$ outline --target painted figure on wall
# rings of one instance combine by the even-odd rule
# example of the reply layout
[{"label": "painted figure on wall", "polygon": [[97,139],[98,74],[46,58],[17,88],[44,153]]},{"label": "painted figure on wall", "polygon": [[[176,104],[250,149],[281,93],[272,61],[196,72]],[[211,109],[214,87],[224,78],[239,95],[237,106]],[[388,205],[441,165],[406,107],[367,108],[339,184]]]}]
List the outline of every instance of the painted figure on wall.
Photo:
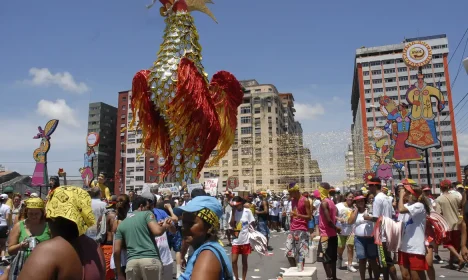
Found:
[{"label": "painted figure on wall", "polygon": [[382,114],[387,117],[387,123],[384,127],[385,131],[390,135],[392,144],[392,152],[391,161],[394,162],[417,161],[421,160],[421,156],[414,147],[408,147],[405,143],[408,137],[408,133],[410,125],[410,115],[408,105],[404,103],[398,105],[389,97],[384,95],[380,97],[380,109]]},{"label": "painted figure on wall", "polygon": [[411,106],[411,113],[410,117],[411,120],[408,139],[406,141],[406,145],[421,149],[427,149],[433,147],[440,147],[441,144],[437,136],[435,120],[436,114],[433,110],[432,101],[433,98],[437,100],[437,108],[439,112],[445,107],[445,103],[443,95],[439,89],[428,85],[424,81],[424,76],[419,72],[417,82],[409,88],[406,94],[407,101]]},{"label": "painted figure on wall", "polygon": [[40,147],[34,150],[33,157],[36,162],[35,169],[32,178],[32,186],[46,186],[49,182],[48,183],[47,164],[47,154],[50,149],[50,137],[55,130],[60,120],[49,120],[43,130],[39,125],[38,129],[39,133],[32,139],[41,139]]}]

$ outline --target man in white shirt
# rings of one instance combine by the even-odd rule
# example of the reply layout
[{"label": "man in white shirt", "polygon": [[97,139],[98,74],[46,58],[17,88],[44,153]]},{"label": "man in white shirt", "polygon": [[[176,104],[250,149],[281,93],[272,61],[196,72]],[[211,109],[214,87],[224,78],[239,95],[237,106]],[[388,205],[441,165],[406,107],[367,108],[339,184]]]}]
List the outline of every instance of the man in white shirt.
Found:
[{"label": "man in white shirt", "polygon": [[7,194],[1,194],[0,197],[0,204],[1,202],[0,209],[0,247],[2,260],[5,256],[5,249],[6,240],[8,237],[11,219],[11,208],[6,203],[9,198]]},{"label": "man in white shirt", "polygon": [[282,224],[283,228],[285,231],[289,231],[290,225],[290,213],[292,209],[291,205],[291,201],[290,196],[291,195],[287,194],[284,199],[283,202],[282,220]]},{"label": "man in white shirt", "polygon": [[101,201],[101,189],[98,187],[93,187],[89,192],[89,193],[91,197],[91,205],[95,219],[96,223],[92,226],[86,231],[86,235],[91,238],[95,239],[98,233],[98,225],[100,225],[101,220],[103,217],[106,210],[106,208],[107,204],[105,202]]},{"label": "man in white shirt", "polygon": [[275,198],[272,198],[269,204],[270,204],[269,212],[270,216],[270,220],[271,224],[270,228],[272,231],[273,232],[279,231],[279,209],[280,204],[277,197],[273,197]]},{"label": "man in white shirt", "polygon": [[[382,186],[380,178],[371,178],[367,183],[369,189],[369,193],[374,194],[374,200],[372,208],[373,209],[372,216],[366,215],[364,216],[364,220],[368,220],[376,222],[381,215],[388,218],[392,218],[393,209],[392,200],[386,195],[382,191]],[[392,255],[387,249],[385,232],[382,232],[382,236],[381,238],[383,245],[382,245],[387,265],[383,267],[383,271],[384,279],[387,280],[391,278],[393,280],[398,280],[395,267],[393,262]]]}]

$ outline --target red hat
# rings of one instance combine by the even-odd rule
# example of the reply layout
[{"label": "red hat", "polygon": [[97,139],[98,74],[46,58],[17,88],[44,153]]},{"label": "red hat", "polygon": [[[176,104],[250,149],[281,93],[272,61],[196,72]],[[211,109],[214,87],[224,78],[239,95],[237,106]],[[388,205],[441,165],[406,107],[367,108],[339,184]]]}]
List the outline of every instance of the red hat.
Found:
[{"label": "red hat", "polygon": [[365,197],[361,195],[354,198],[355,202],[357,200],[365,199]]},{"label": "red hat", "polygon": [[425,186],[423,189],[423,191],[429,191],[432,189],[428,186]]},{"label": "red hat", "polygon": [[331,187],[329,190],[329,192],[335,192],[335,188]]}]

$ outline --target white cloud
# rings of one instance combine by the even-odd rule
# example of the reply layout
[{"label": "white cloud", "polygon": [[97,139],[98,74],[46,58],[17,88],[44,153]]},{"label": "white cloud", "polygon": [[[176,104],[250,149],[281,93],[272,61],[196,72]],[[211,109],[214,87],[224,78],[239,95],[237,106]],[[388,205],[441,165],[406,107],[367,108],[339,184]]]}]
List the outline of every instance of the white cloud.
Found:
[{"label": "white cloud", "polygon": [[465,134],[458,134],[457,137],[460,158],[460,162],[461,166],[463,166],[468,165],[468,133],[463,133]]},{"label": "white cloud", "polygon": [[58,119],[59,121],[75,127],[81,126],[76,117],[76,112],[66,104],[66,101],[62,99],[57,99],[56,102],[44,100],[40,100],[37,106],[36,112],[41,116],[42,116],[54,119]]},{"label": "white cloud", "polygon": [[316,105],[297,103],[297,101],[294,105],[295,110],[296,108],[295,119],[299,121],[308,120],[315,120],[318,116],[323,115],[325,114],[325,110],[323,106],[319,103],[315,104]]},{"label": "white cloud", "polygon": [[59,87],[66,91],[77,93],[84,93],[89,91],[90,89],[85,83],[81,82],[77,83],[72,75],[68,72],[58,72],[54,74],[50,72],[49,68],[36,68],[34,67],[29,70],[29,74],[33,79],[24,81],[28,84],[38,86],[47,86],[54,85]]}]

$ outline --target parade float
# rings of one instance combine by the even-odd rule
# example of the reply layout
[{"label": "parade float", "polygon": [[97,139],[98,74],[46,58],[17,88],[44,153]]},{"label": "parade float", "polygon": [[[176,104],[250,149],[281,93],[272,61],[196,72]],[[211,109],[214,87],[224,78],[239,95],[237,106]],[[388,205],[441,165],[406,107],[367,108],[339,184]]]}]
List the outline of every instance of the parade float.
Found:
[{"label": "parade float", "polygon": [[198,11],[205,13],[216,21],[215,17],[206,5],[212,0],[159,0],[164,5],[159,9],[166,23],[162,42],[156,60],[150,69],[137,72],[133,79],[131,105],[134,116],[138,116],[138,123],[133,119],[129,129],[141,129],[143,136],[142,146],[149,152],[156,154],[163,160],[161,166],[164,176],[173,175],[177,182],[191,184],[196,182],[200,171],[207,162],[213,149],[217,148],[218,154],[211,160],[210,165],[216,164],[226,154],[233,143],[237,124],[237,109],[243,99],[243,90],[237,79],[230,72],[222,71],[215,74],[209,81],[201,63],[202,57],[198,33],[191,12]]}]

